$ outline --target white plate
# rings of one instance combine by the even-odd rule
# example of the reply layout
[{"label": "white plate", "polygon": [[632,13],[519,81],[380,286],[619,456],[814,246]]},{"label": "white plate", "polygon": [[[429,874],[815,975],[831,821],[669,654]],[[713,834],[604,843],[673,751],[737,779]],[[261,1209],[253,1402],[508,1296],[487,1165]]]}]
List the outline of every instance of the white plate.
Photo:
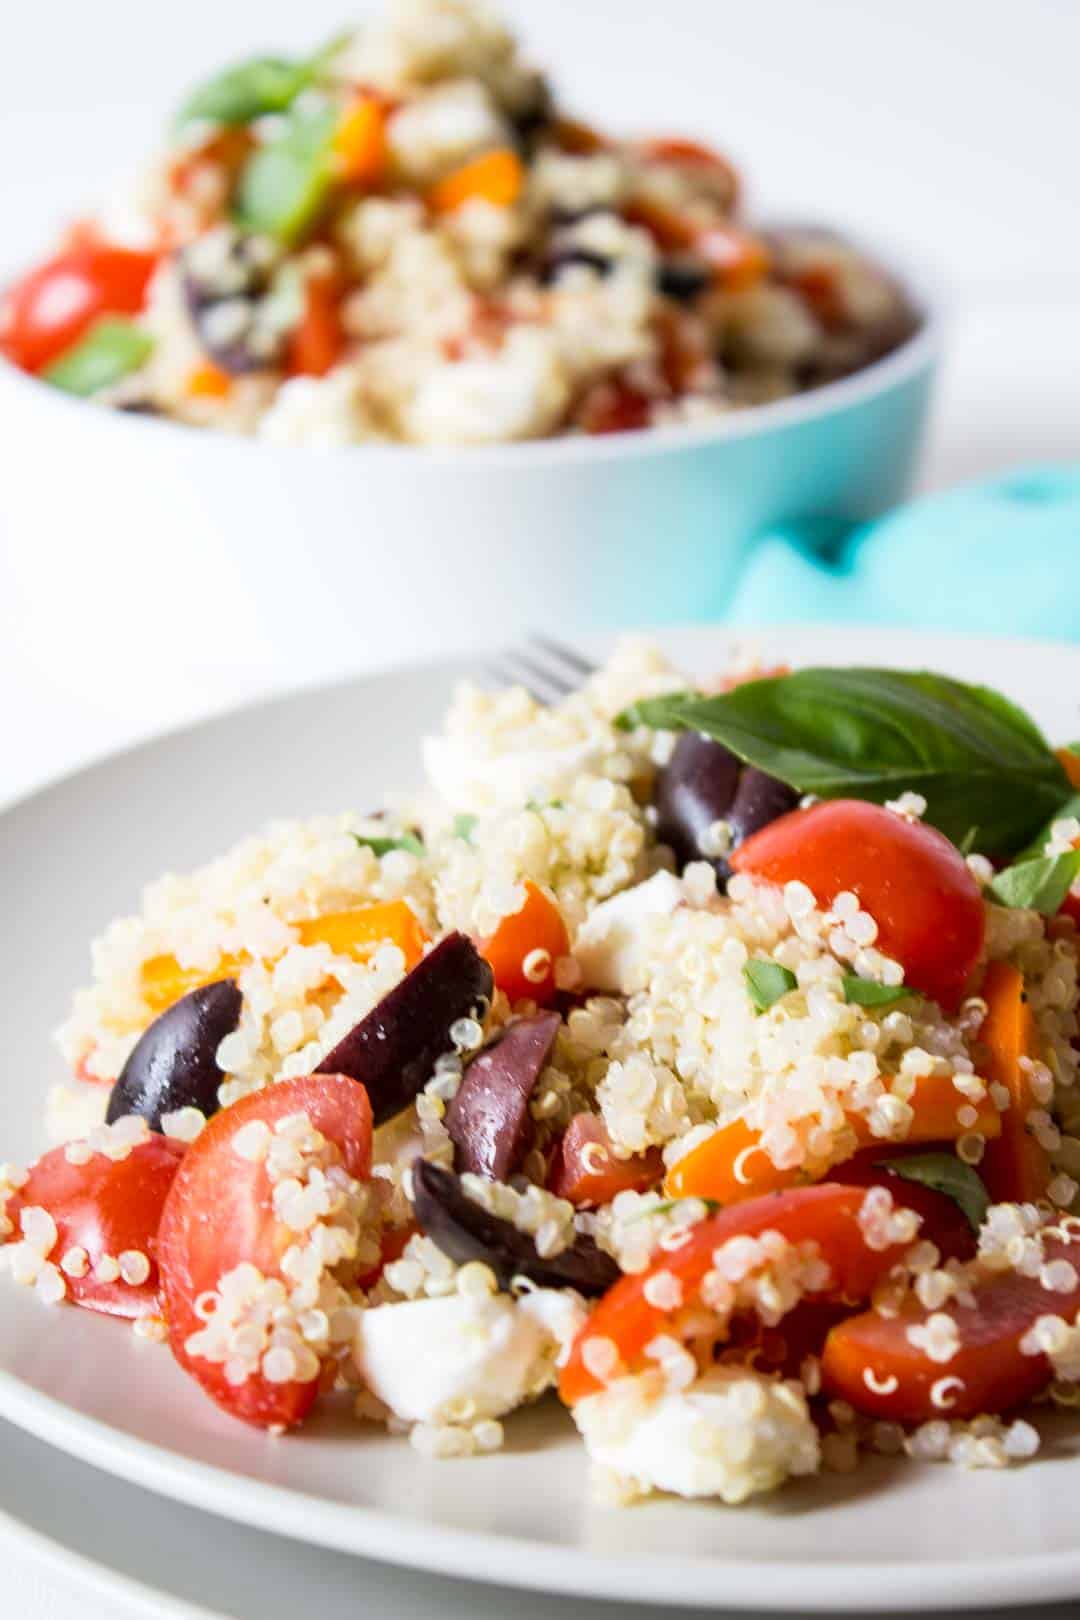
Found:
[{"label": "white plate", "polygon": [[[568,1417],[553,1403],[517,1415],[508,1426],[508,1448],[496,1458],[429,1464],[400,1442],[325,1412],[295,1437],[275,1441],[220,1414],[159,1348],[141,1343],[116,1323],[73,1310],[44,1311],[27,1292],[5,1286],[0,1307],[0,1414],[90,1462],[169,1496],[264,1529],[424,1569],[554,1591],[655,1602],[809,1610],[982,1605],[1080,1596],[1075,1503],[1080,1491],[1080,1432],[1061,1425],[1040,1462],[1012,1473],[980,1473],[871,1460],[855,1475],[802,1483],[738,1510],[662,1501],[619,1512],[590,1503],[584,1454]],[[63,781],[0,815],[0,984],[4,984],[7,1027],[2,1143],[4,1156],[24,1160],[41,1146],[40,1115],[45,1086],[61,1072],[47,1040],[74,986],[86,977],[86,941],[112,916],[132,906],[144,879],[205,858],[272,816],[378,803],[385,789],[415,781],[417,736],[438,719],[454,669],[443,666],[376,677],[272,702],[163,738]],[[762,641],[765,654],[801,662],[870,662],[929,667],[996,683],[1033,710],[1054,739],[1079,731],[1080,650],[1053,646],[871,631],[782,631]],[[704,671],[725,661],[727,636],[695,629],[661,637],[687,668]]]}]

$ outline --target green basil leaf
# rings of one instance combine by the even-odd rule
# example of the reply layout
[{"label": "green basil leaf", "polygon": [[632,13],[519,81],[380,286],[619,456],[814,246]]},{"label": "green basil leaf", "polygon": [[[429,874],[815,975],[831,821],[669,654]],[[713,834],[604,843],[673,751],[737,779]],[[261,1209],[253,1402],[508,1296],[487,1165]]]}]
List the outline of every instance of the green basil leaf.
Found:
[{"label": "green basil leaf", "polygon": [[960,853],[965,856],[973,852],[979,832],[978,825],[972,825],[957,846]]},{"label": "green basil leaf", "polygon": [[920,1184],[949,1197],[957,1204],[976,1232],[980,1229],[990,1203],[988,1192],[978,1172],[953,1154],[941,1152],[928,1153],[878,1161],[879,1166],[904,1179]]},{"label": "green basil leaf", "polygon": [[911,990],[905,986],[889,986],[853,975],[845,975],[842,981],[846,1003],[870,1008],[890,1005],[912,994]]},{"label": "green basil leaf", "polygon": [[766,1011],[781,997],[797,987],[797,977],[787,968],[776,962],[765,959],[752,959],[743,966],[743,974],[751,999],[759,1013]]},{"label": "green basil leaf", "polygon": [[1017,909],[1032,909],[1045,916],[1052,916],[1059,910],[1073,882],[1080,873],[1080,850],[1071,850],[1058,855],[1023,861],[999,872],[988,885],[988,893],[1002,906]]},{"label": "green basil leaf", "polygon": [[466,813],[459,813],[453,817],[452,829],[454,836],[468,843],[472,843],[472,834],[479,818],[475,815]]},{"label": "green basil leaf", "polygon": [[392,851],[403,850],[422,859],[426,854],[425,846],[415,835],[406,832],[396,836],[370,836],[354,833],[353,836],[359,847],[371,849],[378,858]]},{"label": "green basil leaf", "polygon": [[636,1212],[628,1218],[628,1224],[659,1214],[666,1214],[681,1204],[689,1202],[703,1203],[708,1214],[712,1214],[720,1210],[723,1206],[719,1201],[707,1198],[677,1198],[664,1201],[659,1204],[648,1209]]},{"label": "green basil leaf", "polygon": [[107,317],[96,322],[77,343],[45,369],[43,376],[50,384],[71,394],[87,397],[115,384],[144,364],[153,350],[153,341],[147,333],[130,321]]},{"label": "green basil leaf", "polygon": [[236,217],[244,229],[274,237],[289,247],[299,241],[316,221],[327,199],[333,179],[331,148],[338,117],[333,108],[325,107],[290,119],[281,135],[255,150],[240,175],[235,204]]},{"label": "green basil leaf", "polygon": [[1053,825],[1058,821],[1072,818],[1080,820],[1080,793],[1073,793],[1057,806],[1028,846],[1017,857],[1017,861],[1025,861],[1044,858],[1046,845],[1051,838]]},{"label": "green basil leaf", "polygon": [[261,116],[286,111],[300,92],[312,81],[313,69],[312,61],[262,56],[231,65],[195,89],[183,104],[175,121],[179,128],[196,121],[206,121],[229,126],[244,125]]},{"label": "green basil leaf", "polygon": [[847,796],[881,803],[909,789],[921,793],[928,802],[927,819],[956,842],[978,820],[984,849],[1005,854],[1020,848],[1068,796],[1069,788],[1062,766],[1029,716],[996,691],[931,673],[868,668],[822,668],[745,683],[724,694],[704,697],[683,692],[636,703],[619,718],[623,726],[647,725],[660,729],[693,729],[722,742],[743,760],[785,781],[801,793],[830,798]]}]

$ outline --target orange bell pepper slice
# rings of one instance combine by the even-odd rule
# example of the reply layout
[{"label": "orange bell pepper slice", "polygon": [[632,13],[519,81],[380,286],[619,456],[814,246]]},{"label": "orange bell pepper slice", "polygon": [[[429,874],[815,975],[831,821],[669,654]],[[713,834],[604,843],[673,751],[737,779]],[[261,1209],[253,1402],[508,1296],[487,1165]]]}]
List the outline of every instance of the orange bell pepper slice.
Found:
[{"label": "orange bell pepper slice", "polygon": [[601,1118],[591,1113],[579,1113],[573,1117],[559,1141],[548,1177],[548,1190],[579,1207],[593,1207],[608,1203],[620,1192],[626,1190],[645,1192],[657,1184],[663,1175],[663,1161],[658,1147],[622,1160],[615,1156],[609,1136]]},{"label": "orange bell pepper slice", "polygon": [[1080,789],[1080,753],[1070,748],[1066,747],[1056,750],[1056,757],[1063,768],[1071,786],[1075,789]]},{"label": "orange bell pepper slice", "polygon": [[377,186],[384,178],[387,166],[387,147],[386,132],[387,110],[381,99],[369,93],[362,93],[346,110],[334,136],[332,146],[342,178],[356,185]]},{"label": "orange bell pepper slice", "polygon": [[[382,943],[391,942],[401,949],[410,970],[423,956],[429,937],[407,902],[396,900],[362,906],[303,921],[295,925],[301,944],[308,946],[325,942],[336,955],[351,955],[363,961]],[[174,956],[167,954],[148,959],[141,969],[141,991],[155,1016],[201,985],[227,977],[233,977],[251,962],[248,955],[225,955],[212,970],[182,968]]]},{"label": "orange bell pepper slice", "polygon": [[556,995],[555,963],[569,953],[569,935],[556,903],[533,880],[524,880],[525,899],[519,911],[503,917],[492,936],[481,943],[480,950],[491,966],[497,986],[513,1001],[528,998],[544,1006]]},{"label": "orange bell pepper slice", "polygon": [[331,273],[308,275],[304,292],[304,309],[300,322],[290,335],[286,358],[288,374],[321,377],[331,370],[340,358],[345,345],[345,334],[341,316],[342,289],[338,275]]},{"label": "orange bell pepper slice", "polygon": [[197,366],[188,374],[185,385],[185,391],[190,398],[226,398],[231,393],[233,384],[231,376],[222,367],[208,361]]},{"label": "orange bell pepper slice", "polygon": [[[1054,1315],[1072,1321],[1080,1307],[1080,1283],[1065,1292],[1050,1292],[1038,1278],[1010,1272],[985,1274],[973,1282],[974,1306],[950,1302],[941,1309],[956,1325],[960,1348],[946,1361],[934,1360],[908,1337],[911,1328],[923,1326],[931,1313],[912,1303],[890,1318],[871,1310],[854,1316],[833,1328],[826,1340],[822,1362],[824,1388],[869,1416],[913,1424],[934,1418],[969,1418],[981,1413],[1005,1411],[1031,1398],[1050,1381],[1051,1367],[1045,1354],[1025,1354],[1020,1344],[1039,1316]],[[1076,1234],[1053,1229],[1043,1238],[1044,1261],[1066,1260],[1076,1269],[1079,1254]]]},{"label": "orange bell pepper slice", "polygon": [[636,1372],[646,1363],[644,1351],[652,1339],[669,1328],[674,1313],[650,1303],[645,1293],[651,1278],[660,1272],[670,1273],[680,1282],[683,1302],[692,1306],[706,1274],[713,1268],[713,1251],[733,1237],[775,1231],[794,1244],[813,1240],[831,1270],[826,1290],[814,1298],[850,1301],[868,1298],[877,1282],[898,1260],[904,1247],[891,1244],[882,1249],[870,1249],[858,1220],[867,1189],[826,1184],[774,1194],[716,1213],[694,1226],[680,1247],[662,1251],[645,1272],[623,1276],[600,1301],[574,1341],[558,1387],[561,1397],[569,1406],[605,1387],[585,1366],[584,1347],[589,1338],[609,1338],[617,1350],[621,1372]]},{"label": "orange bell pepper slice", "polygon": [[482,199],[498,207],[509,207],[519,198],[523,187],[524,172],[518,155],[510,148],[497,148],[474,159],[453,171],[432,187],[427,196],[428,206],[437,214],[450,213],[474,198]]},{"label": "orange bell pepper slice", "polygon": [[[760,1134],[740,1115],[714,1133],[669,1169],[665,1182],[664,1192],[671,1197],[703,1197],[728,1205],[806,1181],[804,1168],[779,1169],[760,1147]],[[1001,1136],[1001,1116],[988,1097],[973,1104],[956,1089],[951,1075],[930,1075],[918,1079],[909,1102],[915,1112],[910,1131],[901,1141],[906,1144],[955,1141],[972,1130],[988,1140]],[[852,1113],[846,1116],[858,1147],[877,1145],[887,1153],[892,1139],[874,1137],[864,1116]],[[958,1110],[972,1106],[976,1113],[975,1123],[963,1125],[958,1118]]]},{"label": "orange bell pepper slice", "polygon": [[1034,1017],[1026,996],[1022,973],[1006,961],[993,961],[987,970],[981,993],[989,1008],[978,1035],[987,1052],[987,1079],[1008,1088],[1010,1104],[1002,1116],[1002,1129],[998,1140],[990,1143],[979,1167],[993,1202],[1035,1202],[1044,1197],[1052,1174],[1048,1155],[1031,1133],[1026,1121],[1029,1113],[1040,1106],[1032,1091],[1031,1077],[1020,1060],[1037,1058],[1039,1047]]}]

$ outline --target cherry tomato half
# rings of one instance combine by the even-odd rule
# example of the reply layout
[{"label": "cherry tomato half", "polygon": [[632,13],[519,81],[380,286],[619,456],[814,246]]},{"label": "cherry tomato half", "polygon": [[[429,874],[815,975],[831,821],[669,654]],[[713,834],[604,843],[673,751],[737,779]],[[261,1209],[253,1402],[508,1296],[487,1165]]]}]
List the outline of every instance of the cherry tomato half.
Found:
[{"label": "cherry tomato half", "polygon": [[[1002,1412],[1031,1398],[1051,1380],[1049,1358],[1020,1349],[1023,1341],[1039,1316],[1058,1316],[1072,1322],[1080,1305],[1080,1283],[1063,1291],[1051,1291],[1038,1276],[1030,1277],[1009,1271],[988,1275],[973,1284],[974,1304],[945,1304],[941,1312],[955,1323],[957,1348],[946,1360],[929,1355],[924,1345],[910,1338],[911,1329],[924,1327],[931,1313],[913,1304],[890,1318],[871,1310],[852,1317],[832,1329],[826,1341],[822,1369],[825,1388],[871,1416],[914,1423],[935,1418],[968,1418],[984,1412]],[[1043,1235],[1043,1263],[1066,1261],[1075,1269],[1077,1252],[1075,1237]]]},{"label": "cherry tomato half", "polygon": [[866,1193],[862,1188],[827,1184],[775,1193],[722,1210],[693,1227],[687,1240],[669,1252],[662,1249],[646,1271],[623,1276],[603,1297],[578,1334],[560,1378],[560,1396],[569,1406],[604,1387],[585,1365],[584,1344],[593,1337],[608,1338],[614,1343],[623,1367],[633,1372],[641,1365],[647,1343],[665,1330],[672,1313],[650,1302],[645,1291],[657,1272],[671,1273],[681,1285],[681,1298],[690,1305],[713,1263],[714,1249],[734,1237],[776,1231],[793,1243],[814,1241],[830,1270],[828,1288],[820,1298],[845,1301],[866,1299],[876,1283],[899,1259],[903,1249],[891,1243],[881,1250],[869,1247],[859,1219]]},{"label": "cherry tomato half", "polygon": [[644,1192],[656,1185],[663,1177],[663,1161],[658,1147],[622,1160],[615,1156],[608,1133],[601,1118],[588,1112],[574,1115],[560,1138],[553,1158],[547,1181],[549,1191],[579,1207],[594,1207],[608,1203],[622,1190]]},{"label": "cherry tomato half", "polygon": [[202,1294],[216,1289],[221,1277],[246,1261],[267,1277],[280,1277],[280,1260],[297,1235],[274,1214],[271,1184],[265,1165],[242,1157],[232,1149],[238,1130],[258,1120],[272,1126],[288,1115],[305,1112],[314,1127],[339,1148],[345,1169],[356,1179],[365,1179],[370,1171],[372,1128],[370,1106],[365,1088],[345,1076],[325,1074],[280,1082],[246,1097],[215,1115],[192,1145],[164,1208],[158,1244],[164,1305],[173,1353],[178,1361],[227,1412],[265,1428],[299,1424],[316,1399],[319,1381],[272,1383],[259,1371],[238,1384],[229,1383],[223,1364],[189,1354],[186,1341],[206,1325],[194,1307]]},{"label": "cherry tomato half", "polygon": [[978,885],[959,852],[937,829],[906,819],[878,805],[854,800],[833,800],[783,816],[746,840],[729,858],[735,870],[778,885],[798,879],[808,886],[819,904],[827,907],[842,891],[851,891],[878,925],[877,949],[903,965],[906,983],[938,1001],[947,1011],[956,1008],[982,948],[986,912]]},{"label": "cherry tomato half", "polygon": [[[58,1240],[49,1258],[57,1266],[72,1249],[86,1251],[86,1271],[81,1277],[66,1270],[67,1295],[74,1303],[103,1313],[132,1318],[156,1307],[158,1284],[157,1250],[159,1225],[166,1198],[185,1152],[184,1145],[153,1133],[118,1161],[96,1152],[86,1163],[70,1163],[64,1146],[49,1151],[32,1166],[27,1183],[9,1203],[7,1213],[17,1226],[20,1210],[33,1205],[47,1210],[57,1226]],[[124,1254],[144,1254],[150,1263],[146,1279],[132,1284],[110,1273]],[[108,1268],[104,1277],[94,1273],[103,1260]]]},{"label": "cherry tomato half", "polygon": [[105,314],[134,315],[143,308],[148,284],[158,262],[158,255],[84,241],[31,271],[8,290],[0,327],[0,351],[19,368],[36,374],[69,349],[98,317]]}]

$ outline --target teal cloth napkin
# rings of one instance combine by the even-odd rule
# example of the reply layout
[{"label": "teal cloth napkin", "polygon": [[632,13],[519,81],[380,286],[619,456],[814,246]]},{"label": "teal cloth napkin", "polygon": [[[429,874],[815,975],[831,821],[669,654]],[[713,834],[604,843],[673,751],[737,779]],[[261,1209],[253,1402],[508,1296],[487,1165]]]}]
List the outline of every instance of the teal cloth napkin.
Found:
[{"label": "teal cloth napkin", "polygon": [[823,529],[769,533],[756,545],[736,586],[727,619],[739,625],[823,621],[991,632],[1080,640],[1080,467],[1038,467],[919,499],[845,536]]}]

